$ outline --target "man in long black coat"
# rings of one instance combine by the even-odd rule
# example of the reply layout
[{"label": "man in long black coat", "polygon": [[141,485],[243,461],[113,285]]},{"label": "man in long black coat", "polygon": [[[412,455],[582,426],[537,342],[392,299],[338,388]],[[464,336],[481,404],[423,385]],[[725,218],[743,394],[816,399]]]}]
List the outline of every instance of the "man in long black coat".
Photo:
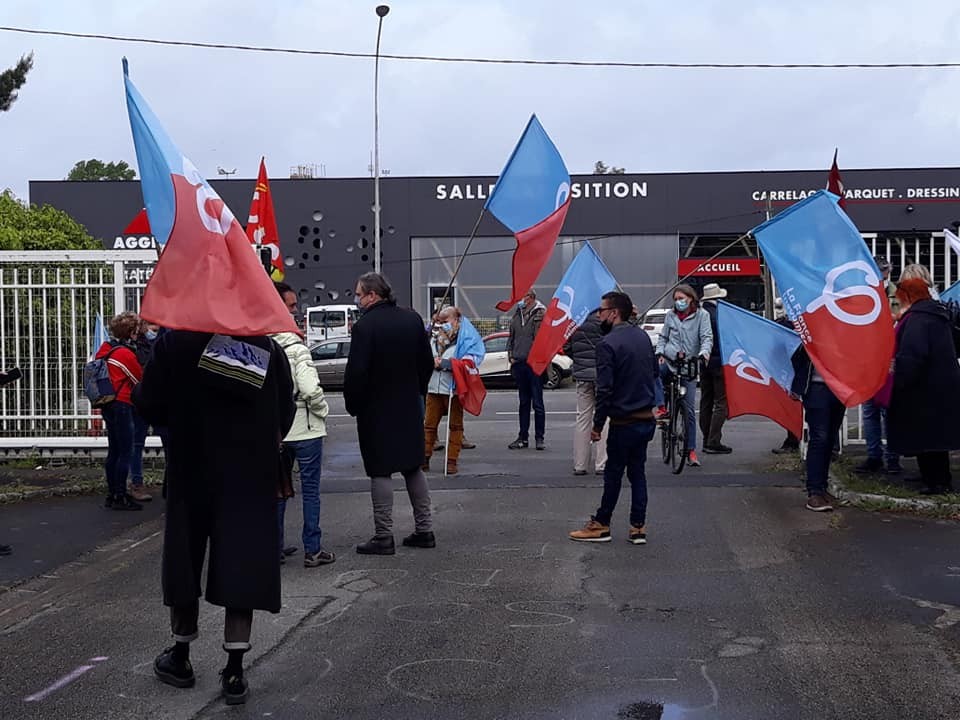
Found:
[{"label": "man in long black coat", "polygon": [[242,656],[249,648],[253,609],[280,612],[279,540],[276,523],[280,441],[291,426],[295,411],[291,373],[283,351],[268,337],[233,338],[205,333],[170,331],[159,338],[141,384],[134,390],[134,403],[147,422],[169,427],[166,455],[167,504],[162,567],[163,602],[171,608],[171,623],[175,644],[155,660],[155,672],[162,681],[181,688],[194,685],[194,674],[188,658],[190,642],[196,638],[203,560],[209,544],[205,600],[226,608],[224,646],[229,656],[222,683],[227,702],[243,702],[247,691],[242,669]]},{"label": "man in long black coat", "polygon": [[424,400],[434,361],[422,319],[416,312],[399,308],[386,279],[378,273],[367,273],[358,280],[355,292],[356,301],[363,313],[353,327],[348,361],[345,373],[344,396],[347,412],[357,418],[358,439],[366,473],[370,477],[375,529],[375,537],[357,546],[357,553],[391,555],[395,553],[392,518],[393,494],[391,475],[396,472],[402,473],[414,512],[415,532],[403,540],[403,545],[415,547],[434,547],[429,489],[421,467],[424,460]]}]

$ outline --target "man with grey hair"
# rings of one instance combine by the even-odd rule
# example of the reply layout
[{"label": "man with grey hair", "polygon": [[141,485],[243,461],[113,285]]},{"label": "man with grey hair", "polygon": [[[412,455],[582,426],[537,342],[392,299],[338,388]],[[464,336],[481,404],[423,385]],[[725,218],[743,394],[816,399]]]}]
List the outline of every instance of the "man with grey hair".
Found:
[{"label": "man with grey hair", "polygon": [[392,474],[398,472],[403,475],[414,513],[415,532],[402,540],[405,546],[431,548],[435,546],[428,485],[421,467],[424,460],[424,396],[435,364],[422,318],[413,311],[399,308],[388,281],[380,274],[371,272],[360,276],[355,289],[355,301],[362,314],[353,327],[343,392],[347,412],[357,418],[358,439],[366,473],[370,477],[375,530],[375,536],[355,549],[361,554],[394,555],[395,551],[392,516],[393,504]]}]

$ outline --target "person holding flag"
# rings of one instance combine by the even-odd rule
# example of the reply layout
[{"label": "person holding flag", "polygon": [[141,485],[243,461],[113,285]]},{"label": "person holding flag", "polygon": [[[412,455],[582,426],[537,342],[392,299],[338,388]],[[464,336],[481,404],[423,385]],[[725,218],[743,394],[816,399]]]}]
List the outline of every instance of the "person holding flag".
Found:
[{"label": "person holding flag", "polygon": [[269,263],[264,261],[272,281],[279,282],[284,279],[284,266],[279,243],[279,237],[265,163],[265,158],[261,158],[259,171],[246,228],[246,233],[255,251],[269,251]]},{"label": "person holding flag", "polygon": [[477,368],[483,360],[485,351],[480,334],[457,307],[445,307],[437,315],[437,323],[432,333],[431,342],[434,366],[426,395],[424,428],[425,434],[423,472],[429,472],[430,462],[437,438],[439,425],[442,417],[449,416],[449,438],[446,444],[447,459],[446,475],[458,474],[458,463],[463,437],[463,409],[454,375],[453,362],[468,360]]},{"label": "person holding flag", "polygon": [[131,399],[148,423],[168,426],[167,486],[162,569],[163,602],[170,607],[170,628],[175,642],[154,659],[154,673],[163,682],[179,688],[193,687],[196,679],[189,659],[190,643],[198,637],[199,597],[225,608],[223,646],[228,659],[221,675],[221,692],[227,704],[243,704],[249,695],[242,660],[250,645],[254,609],[279,613],[281,598],[276,499],[280,477],[279,444],[294,420],[293,383],[286,357],[269,335],[298,329],[232,212],[174,143],[131,79],[124,59],[126,101],[150,226],[163,250],[148,283],[141,306],[141,318],[169,329],[157,341],[152,359]]},{"label": "person holding flag", "polygon": [[517,386],[519,398],[519,433],[516,439],[507,446],[511,450],[529,448],[529,432],[531,405],[534,415],[536,450],[545,451],[545,411],[543,399],[543,383],[542,376],[534,371],[527,361],[545,314],[545,306],[537,300],[536,292],[531,289],[526,292],[521,303],[517,307],[511,320],[507,345],[507,351],[511,374]]}]

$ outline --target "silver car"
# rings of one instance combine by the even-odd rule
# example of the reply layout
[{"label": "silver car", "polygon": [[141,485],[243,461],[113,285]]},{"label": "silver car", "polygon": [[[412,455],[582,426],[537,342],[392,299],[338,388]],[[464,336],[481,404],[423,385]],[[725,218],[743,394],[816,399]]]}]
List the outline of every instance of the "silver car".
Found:
[{"label": "silver car", "polygon": [[350,337],[322,341],[310,347],[311,356],[318,375],[321,386],[325,389],[332,388],[342,388],[344,381],[345,370],[350,349]]}]

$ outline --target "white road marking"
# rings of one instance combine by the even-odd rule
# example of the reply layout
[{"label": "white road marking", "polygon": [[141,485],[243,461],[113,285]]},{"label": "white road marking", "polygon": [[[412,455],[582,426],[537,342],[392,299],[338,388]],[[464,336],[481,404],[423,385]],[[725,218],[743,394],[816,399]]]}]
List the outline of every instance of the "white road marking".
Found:
[{"label": "white road marking", "polygon": [[[94,665],[81,665],[73,671],[62,677],[46,688],[38,692],[24,698],[24,702],[40,702],[54,692],[68,685],[96,666]],[[108,659],[107,657],[100,656],[89,659],[95,663],[104,661]]]}]

